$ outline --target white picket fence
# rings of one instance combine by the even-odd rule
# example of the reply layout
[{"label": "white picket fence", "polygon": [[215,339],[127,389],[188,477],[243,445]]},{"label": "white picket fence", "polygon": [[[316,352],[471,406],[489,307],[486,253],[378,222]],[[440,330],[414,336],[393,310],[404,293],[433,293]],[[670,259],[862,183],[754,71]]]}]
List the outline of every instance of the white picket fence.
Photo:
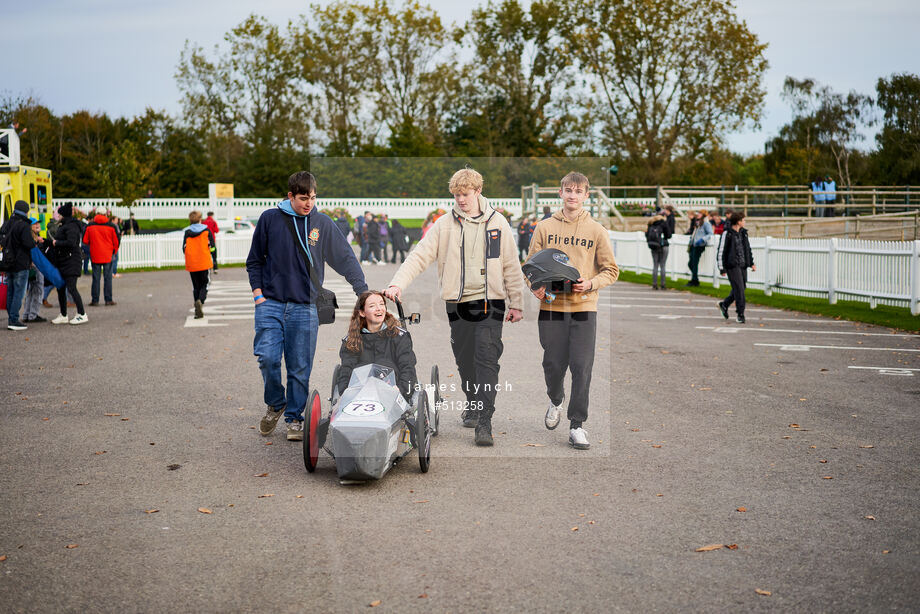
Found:
[{"label": "white picket fence", "polygon": [[[94,208],[110,209],[114,215],[125,218],[132,212],[138,220],[175,219],[186,218],[191,211],[196,210],[202,212],[213,211],[218,219],[231,219],[237,216],[248,219],[256,219],[264,210],[277,205],[280,200],[276,198],[241,198],[212,200],[208,198],[147,198],[135,200],[130,208],[123,205],[121,199],[99,198],[70,198],[55,196],[55,203],[71,202],[85,213]],[[363,215],[367,211],[399,219],[425,219],[430,212],[439,208],[449,210],[455,202],[450,198],[411,199],[363,198],[319,198],[316,205],[323,210],[346,209],[351,216]],[[513,217],[521,217],[522,203],[520,198],[489,199],[492,206],[503,208],[511,212]]]},{"label": "white picket fence", "polygon": [[[844,239],[781,239],[766,237],[750,239],[757,271],[748,271],[748,286],[762,288],[768,295],[774,292],[795,295],[827,298],[831,304],[844,300],[868,302],[873,309],[878,304],[908,307],[913,315],[920,315],[920,241],[897,242]],[[616,260],[621,269],[644,273],[652,271],[651,254],[643,232],[626,232],[608,231]],[[667,275],[674,281],[690,277],[687,248],[689,235],[675,235],[671,238],[666,267]],[[713,236],[703,254],[698,268],[699,278],[712,282],[715,287],[728,283],[727,279],[720,276],[716,256],[719,237]]]}]

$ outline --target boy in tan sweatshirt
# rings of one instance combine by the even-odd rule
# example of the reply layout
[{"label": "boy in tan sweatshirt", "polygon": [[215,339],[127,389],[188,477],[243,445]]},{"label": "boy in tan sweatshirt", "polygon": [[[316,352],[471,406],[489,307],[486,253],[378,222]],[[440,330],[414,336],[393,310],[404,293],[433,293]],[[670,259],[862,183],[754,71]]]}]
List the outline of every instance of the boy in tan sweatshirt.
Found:
[{"label": "boy in tan sweatshirt", "polygon": [[481,194],[483,185],[482,175],[471,169],[462,169],[451,177],[449,188],[457,203],[452,211],[438,219],[398,269],[384,295],[392,300],[432,263],[437,261],[440,290],[449,321],[452,347],[466,400],[461,417],[464,426],[475,427],[475,444],[482,446],[493,446],[491,423],[498,383],[499,361],[503,348],[501,338],[503,321],[516,322],[522,318],[524,287],[514,233],[505,217],[493,209]]},{"label": "boy in tan sweatshirt", "polygon": [[543,366],[545,380],[550,403],[543,422],[549,430],[555,429],[560,421],[564,396],[563,384],[566,370],[572,370],[571,394],[567,413],[570,423],[569,444],[576,449],[586,449],[590,447],[583,424],[587,419],[589,392],[595,351],[598,290],[617,281],[618,271],[606,229],[593,219],[583,205],[588,196],[589,182],[583,174],[571,172],[562,179],[560,193],[563,203],[562,209],[536,225],[527,259],[543,249],[554,248],[563,251],[569,258],[569,264],[577,269],[581,276],[570,294],[559,293],[552,302],[547,303],[545,286],[530,290],[541,302],[538,324],[540,341],[544,351]]}]

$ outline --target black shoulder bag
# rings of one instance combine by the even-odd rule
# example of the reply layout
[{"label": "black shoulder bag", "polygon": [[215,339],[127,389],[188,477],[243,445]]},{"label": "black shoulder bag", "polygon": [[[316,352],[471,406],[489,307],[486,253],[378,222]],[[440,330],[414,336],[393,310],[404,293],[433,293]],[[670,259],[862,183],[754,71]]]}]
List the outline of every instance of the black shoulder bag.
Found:
[{"label": "black shoulder bag", "polygon": [[311,281],[316,291],[314,302],[317,309],[318,319],[320,325],[333,323],[335,319],[335,311],[338,307],[338,305],[335,293],[322,287],[314,268],[306,251],[298,236],[293,218],[288,216],[289,228],[294,240],[295,245],[300,249],[301,255],[304,260]]}]

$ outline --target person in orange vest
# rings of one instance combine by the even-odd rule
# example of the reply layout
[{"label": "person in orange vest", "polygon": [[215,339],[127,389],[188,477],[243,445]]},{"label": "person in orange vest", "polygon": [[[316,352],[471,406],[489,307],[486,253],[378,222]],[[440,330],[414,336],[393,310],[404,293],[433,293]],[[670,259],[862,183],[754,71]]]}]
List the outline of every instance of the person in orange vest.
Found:
[{"label": "person in orange vest", "polygon": [[183,251],[185,258],[185,269],[189,271],[193,287],[195,319],[203,318],[203,305],[206,299],[209,282],[209,270],[212,266],[212,250],[215,244],[214,234],[209,227],[201,222],[202,217],[200,211],[192,211],[189,215],[190,226],[185,229],[183,240]]},{"label": "person in orange vest", "polygon": [[[209,211],[203,223],[209,228],[216,241],[216,236],[219,231],[218,225],[214,217],[214,211]],[[218,268],[216,242],[211,246],[212,267],[215,275],[218,273]]]}]

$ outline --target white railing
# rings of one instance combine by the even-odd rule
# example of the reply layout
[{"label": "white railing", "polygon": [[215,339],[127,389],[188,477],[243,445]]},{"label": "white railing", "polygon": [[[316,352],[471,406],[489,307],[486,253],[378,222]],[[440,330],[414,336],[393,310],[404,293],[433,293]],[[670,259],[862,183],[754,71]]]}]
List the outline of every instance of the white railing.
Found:
[{"label": "white railing", "polygon": [[[69,198],[57,196],[54,201],[58,204],[70,202],[85,213],[94,208],[110,209],[114,215],[125,218],[132,212],[138,220],[171,219],[183,219],[195,209],[202,212],[213,211],[218,219],[230,219],[237,216],[255,220],[265,210],[278,204],[281,200],[274,198],[241,198],[212,200],[208,198],[147,198],[135,200],[131,208],[123,205],[121,199],[97,198]],[[433,198],[429,199],[319,198],[316,205],[323,210],[343,208],[353,217],[361,215],[366,211],[398,219],[425,219],[430,212],[439,208],[448,210],[455,204],[452,198]],[[511,212],[513,217],[521,217],[521,200],[517,198],[488,199],[494,207],[501,207]]]},{"label": "white railing", "polygon": [[[757,270],[748,272],[748,285],[761,288],[769,295],[773,292],[802,296],[825,297],[833,305],[839,300],[865,301],[873,308],[878,304],[908,307],[913,315],[920,315],[920,241],[873,241],[842,239],[780,239],[767,237],[749,239]],[[608,231],[616,260],[621,269],[642,272],[652,272],[652,258],[643,232]],[[687,251],[689,235],[674,235],[670,240],[670,247],[666,264],[666,273],[673,281],[690,277]],[[719,235],[712,237],[701,258],[698,270],[699,278],[711,281],[715,287],[728,283],[725,277],[720,277],[716,257]]]},{"label": "white railing", "polygon": [[[155,268],[184,266],[185,262],[182,250],[183,233],[163,233],[142,235],[123,236],[119,250],[118,269],[145,268]],[[249,253],[252,238],[252,234],[227,234],[221,233],[216,236],[218,264],[244,263]]]}]

